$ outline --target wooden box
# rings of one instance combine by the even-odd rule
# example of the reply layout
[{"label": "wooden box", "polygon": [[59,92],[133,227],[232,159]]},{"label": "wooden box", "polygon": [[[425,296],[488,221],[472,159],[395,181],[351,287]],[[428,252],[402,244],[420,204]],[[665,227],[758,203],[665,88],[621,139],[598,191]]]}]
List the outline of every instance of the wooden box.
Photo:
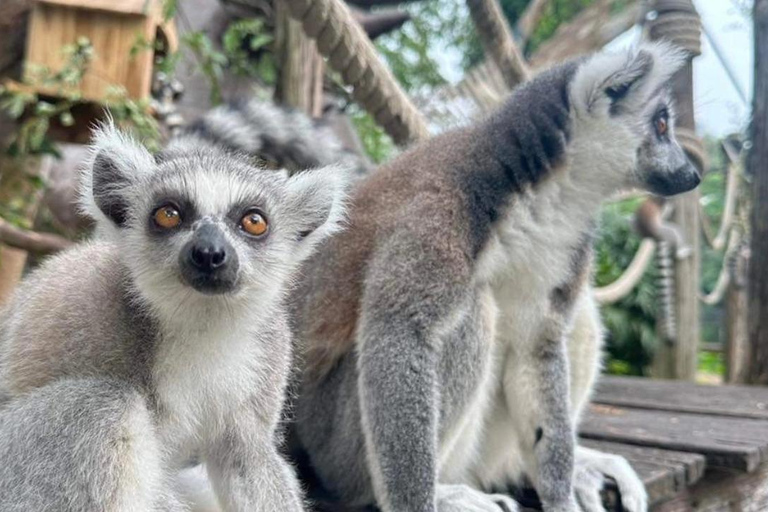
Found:
[{"label": "wooden box", "polygon": [[[30,16],[26,52],[26,64],[43,65],[55,72],[61,68],[65,58],[62,49],[66,45],[75,43],[80,37],[88,38],[94,47],[94,58],[81,83],[80,91],[85,100],[97,102],[104,99],[107,88],[111,86],[123,86],[130,98],[137,99],[149,96],[151,89],[154,55],[152,50],[141,50],[131,57],[131,49],[139,40],[152,41],[158,33],[170,51],[175,51],[177,43],[173,22],[163,23],[161,0],[37,0]],[[56,91],[35,87],[41,93],[56,96]]]}]

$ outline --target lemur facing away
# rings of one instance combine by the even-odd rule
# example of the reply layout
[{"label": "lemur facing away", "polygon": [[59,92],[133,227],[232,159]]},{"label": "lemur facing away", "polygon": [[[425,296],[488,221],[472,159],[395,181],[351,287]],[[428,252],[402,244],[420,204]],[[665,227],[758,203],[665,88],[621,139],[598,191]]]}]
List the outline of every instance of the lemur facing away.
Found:
[{"label": "lemur facing away", "polygon": [[[352,197],[348,229],[331,239],[304,267],[305,278],[291,295],[297,340],[304,344],[306,368],[295,405],[295,434],[317,477],[329,493],[350,505],[376,504],[386,512],[496,511],[516,508],[509,500],[476,491],[527,476],[537,489],[546,512],[600,509],[595,468],[609,468],[624,460],[575,448],[575,425],[598,371],[601,325],[589,288],[591,245],[599,203],[620,189],[640,187],[665,196],[693,189],[701,180],[674,137],[668,80],[682,61],[682,54],[665,45],[655,45],[620,54],[602,53],[555,67],[518,88],[499,111],[474,127],[443,134],[400,156],[361,182]],[[637,512],[645,507],[642,487],[626,464],[618,468],[630,511]],[[585,465],[576,478],[580,504],[574,492],[574,460]]]},{"label": "lemur facing away", "polygon": [[0,354],[0,389],[11,399],[0,408],[0,509],[4,511],[186,511],[173,489],[174,474],[194,459],[202,460],[224,511],[301,511],[304,503],[293,470],[278,453],[278,427],[291,361],[291,339],[284,300],[295,270],[319,242],[338,227],[342,214],[344,173],[334,166],[289,177],[285,173],[254,168],[247,160],[215,147],[180,138],[156,157],[108,125],[96,134],[92,163],[83,177],[83,202],[102,230],[101,237],[48,260],[23,284],[4,315]]}]

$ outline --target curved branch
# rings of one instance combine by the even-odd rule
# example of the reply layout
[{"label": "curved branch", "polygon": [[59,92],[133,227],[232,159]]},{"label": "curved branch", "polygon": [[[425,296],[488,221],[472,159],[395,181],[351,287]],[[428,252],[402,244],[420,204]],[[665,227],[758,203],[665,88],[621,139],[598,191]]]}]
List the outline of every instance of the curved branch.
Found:
[{"label": "curved branch", "polygon": [[71,247],[74,243],[67,239],[58,235],[47,233],[40,233],[15,227],[0,217],[0,242],[12,247],[40,254],[46,254],[58,252]]},{"label": "curved branch", "polygon": [[514,41],[505,16],[496,0],[466,0],[476,28],[476,32],[486,53],[495,62],[502,74],[510,90],[528,78],[530,74],[526,63],[520,51]]},{"label": "curved branch", "polygon": [[594,296],[597,301],[602,304],[609,304],[617,301],[629,294],[639,282],[653,258],[656,242],[650,238],[645,238],[641,243],[632,261],[622,275],[612,283],[608,285],[594,289]]},{"label": "curved branch", "polygon": [[703,231],[708,244],[714,249],[718,251],[725,247],[728,235],[734,219],[739,193],[739,183],[740,177],[736,165],[732,165],[729,170],[726,186],[726,192],[724,208],[719,228],[717,233],[713,238],[711,224],[701,205],[699,205],[699,214],[701,218]]}]

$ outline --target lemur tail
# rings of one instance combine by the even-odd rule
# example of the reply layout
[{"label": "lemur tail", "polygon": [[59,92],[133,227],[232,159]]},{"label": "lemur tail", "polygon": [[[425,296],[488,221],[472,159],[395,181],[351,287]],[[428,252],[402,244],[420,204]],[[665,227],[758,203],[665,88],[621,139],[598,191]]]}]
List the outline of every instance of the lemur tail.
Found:
[{"label": "lemur tail", "polygon": [[339,163],[347,164],[362,174],[368,167],[362,158],[345,149],[329,127],[318,125],[301,112],[284,108],[267,102],[251,99],[220,106],[211,110],[202,117],[184,129],[171,140],[167,149],[182,149],[191,144],[207,143],[222,146],[233,151],[247,154],[291,171],[297,171]]}]

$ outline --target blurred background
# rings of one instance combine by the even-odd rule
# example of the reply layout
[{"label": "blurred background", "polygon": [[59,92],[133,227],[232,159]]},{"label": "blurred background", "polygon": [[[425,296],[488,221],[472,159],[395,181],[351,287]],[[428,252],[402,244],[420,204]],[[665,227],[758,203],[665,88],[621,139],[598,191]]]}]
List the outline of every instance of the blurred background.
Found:
[{"label": "blurred background", "polygon": [[[82,160],[90,124],[103,116],[103,108],[155,150],[176,129],[221,102],[255,96],[301,109],[340,136],[348,150],[360,154],[373,166],[392,157],[424,129],[430,134],[466,124],[492,109],[521,78],[557,62],[606,47],[619,48],[635,45],[644,38],[670,38],[692,51],[692,75],[675,86],[683,106],[689,150],[705,172],[705,181],[686,208],[696,210],[695,218],[675,201],[663,203],[632,193],[608,205],[603,211],[595,277],[607,330],[607,373],[677,377],[709,382],[748,381],[746,271],[749,257],[750,177],[745,165],[754,78],[752,1],[746,0],[697,0],[693,2],[651,2],[639,0],[498,0],[498,15],[515,46],[513,56],[524,69],[518,77],[505,71],[503,57],[485,52],[483,38],[496,37],[493,30],[478,30],[471,3],[460,0],[349,0],[348,18],[363,28],[371,54],[358,49],[346,56],[366,62],[376,57],[370,76],[326,62],[309,34],[320,9],[305,16],[305,30],[287,6],[276,0],[49,0],[4,0],[0,8],[0,138],[3,150],[0,162],[0,259],[0,303],[6,298],[23,272],[45,255],[84,235],[88,228],[73,206],[75,170]],[[379,122],[400,109],[419,115],[416,123]],[[355,89],[355,80],[374,77],[376,91]]]}]

